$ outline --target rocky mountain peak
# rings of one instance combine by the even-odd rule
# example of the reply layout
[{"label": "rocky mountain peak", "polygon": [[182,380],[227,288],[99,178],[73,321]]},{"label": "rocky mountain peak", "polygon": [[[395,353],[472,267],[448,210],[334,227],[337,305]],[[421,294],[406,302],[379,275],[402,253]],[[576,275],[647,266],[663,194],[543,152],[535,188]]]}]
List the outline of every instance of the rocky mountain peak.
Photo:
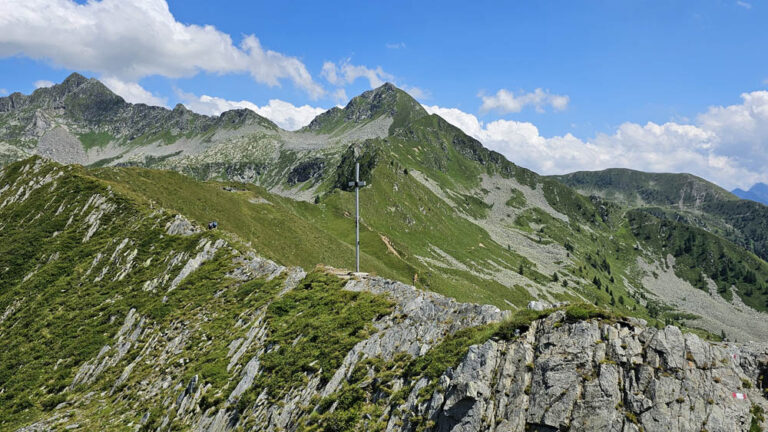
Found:
[{"label": "rocky mountain peak", "polygon": [[257,124],[272,129],[278,129],[278,126],[270,120],[247,108],[240,108],[227,111],[220,114],[218,121],[221,125],[240,126],[250,124],[256,125]]},{"label": "rocky mountain peak", "polygon": [[363,93],[357,97],[362,97],[369,94],[374,95],[395,95],[398,91],[402,91],[393,84],[389,82],[386,82],[378,87]]},{"label": "rocky mountain peak", "polygon": [[418,102],[406,92],[398,88],[391,83],[388,82],[376,88],[368,91],[352,99],[344,109],[347,120],[353,120],[364,119],[368,115],[386,114],[394,116],[399,112],[417,111],[420,115],[426,115],[426,113]]},{"label": "rocky mountain peak", "polygon": [[89,81],[89,79],[82,75],[76,72],[74,72],[67,77],[60,85],[67,88],[75,89],[83,85]]},{"label": "rocky mountain peak", "polygon": [[390,83],[386,83],[376,88],[368,91],[351,99],[347,105],[342,109],[335,107],[316,117],[306,128],[308,130],[329,132],[345,124],[352,123],[361,123],[385,116],[394,119],[401,118],[409,121],[428,115],[417,101],[407,93]]},{"label": "rocky mountain peak", "polygon": [[97,79],[85,77],[74,72],[61,83],[48,87],[36,89],[31,95],[20,95],[11,101],[0,101],[0,111],[11,111],[29,107],[36,109],[66,109],[68,114],[85,120],[102,118],[127,105],[123,98],[114,93]]},{"label": "rocky mountain peak", "polygon": [[[87,78],[77,73],[72,73],[61,83],[48,87],[38,88],[30,96],[19,93],[14,93],[7,97],[0,98],[0,112],[8,112],[32,106],[38,109],[64,107],[71,105],[82,107],[89,105],[98,105],[101,109],[106,105],[124,105],[125,101],[99,81],[93,78]],[[64,99],[69,99],[69,103],[65,103]]]}]

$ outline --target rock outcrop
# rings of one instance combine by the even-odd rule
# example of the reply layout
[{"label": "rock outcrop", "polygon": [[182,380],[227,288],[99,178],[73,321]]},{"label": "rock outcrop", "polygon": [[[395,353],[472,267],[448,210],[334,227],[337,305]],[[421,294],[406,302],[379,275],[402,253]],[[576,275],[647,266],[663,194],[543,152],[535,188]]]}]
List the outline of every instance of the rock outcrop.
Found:
[{"label": "rock outcrop", "polygon": [[[553,310],[547,317],[534,321],[512,338],[493,337],[469,347],[458,363],[445,369],[436,380],[423,376],[387,375],[371,367],[371,361],[390,363],[406,357],[415,359],[440,349],[443,341],[462,330],[487,326],[507,320],[508,315],[494,307],[463,303],[382,278],[359,275],[350,278],[342,288],[347,291],[372,293],[395,300],[393,312],[374,321],[377,332],[353,346],[328,382],[323,382],[318,373],[306,373],[305,384],[288,390],[281,400],[272,400],[263,393],[251,404],[238,403],[261,374],[260,356],[274,348],[267,345],[270,329],[263,309],[253,311],[251,323],[232,323],[248,330],[246,336],[230,341],[228,357],[233,386],[225,401],[212,408],[208,406],[215,390],[196,369],[191,379],[174,382],[181,366],[167,363],[174,352],[181,355],[200,328],[198,323],[142,331],[145,322],[131,309],[115,339],[116,347],[105,346],[94,359],[81,366],[71,386],[92,382],[129,352],[132,343],[140,352],[141,363],[155,365],[156,371],[131,388],[123,387],[136,366],[136,361],[126,365],[111,388],[118,399],[165,400],[159,413],[136,413],[146,423],[154,414],[162,417],[149,429],[166,431],[172,424],[200,431],[254,430],[283,431],[305,430],[319,413],[327,415],[343,407],[335,401],[353,388],[366,389],[372,384],[394,390],[369,393],[363,403],[383,408],[375,415],[362,413],[351,422],[359,427],[392,431],[436,430],[461,432],[482,431],[740,431],[761,424],[760,412],[768,408],[765,392],[768,345],[712,344],[672,326],[657,330],[636,319],[602,320],[573,320],[563,309]],[[279,294],[286,295],[307,273],[288,269],[253,255],[240,258],[232,277],[242,281],[287,274]],[[63,425],[62,419],[90,415],[64,406],[48,420],[21,430],[47,430]],[[359,382],[359,370],[368,377]]]},{"label": "rock outcrop", "polygon": [[682,334],[678,328],[670,326],[660,330],[629,322],[610,323],[601,321],[566,323],[565,313],[559,310],[547,318],[533,323],[528,331],[513,341],[491,340],[472,347],[457,368],[447,370],[440,378],[440,389],[420,403],[413,393],[399,411],[405,415],[390,419],[387,430],[415,430],[409,423],[409,418],[430,419],[433,429],[443,431],[667,431],[730,431],[749,430],[754,411],[768,407],[760,382],[768,366],[768,345],[752,346],[729,344],[712,345],[691,334]]}]

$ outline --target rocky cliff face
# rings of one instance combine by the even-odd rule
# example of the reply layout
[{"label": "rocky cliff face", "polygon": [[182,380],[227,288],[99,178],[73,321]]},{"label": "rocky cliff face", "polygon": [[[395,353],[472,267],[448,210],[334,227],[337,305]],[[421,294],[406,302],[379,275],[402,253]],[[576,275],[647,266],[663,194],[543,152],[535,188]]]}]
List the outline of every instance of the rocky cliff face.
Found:
[{"label": "rocky cliff face", "polygon": [[542,320],[537,321],[515,341],[491,340],[472,347],[457,367],[447,370],[440,378],[440,388],[421,401],[412,393],[400,411],[407,414],[389,421],[388,430],[413,430],[411,415],[424,419],[437,430],[466,431],[556,431],[560,430],[629,431],[726,431],[749,430],[752,424],[761,425],[754,415],[767,407],[762,386],[768,358],[767,346],[725,344],[711,345],[690,334],[683,334],[674,326],[659,330],[628,322],[609,323],[598,321],[567,322],[566,313],[559,311]]},{"label": "rocky cliff face", "polygon": [[5,348],[0,354],[0,427],[5,430],[189,430],[348,431],[357,430],[518,431],[603,430],[626,431],[723,431],[758,430],[765,426],[768,344],[711,344],[671,326],[659,329],[580,305],[542,311],[504,312],[493,306],[464,303],[383,278],[320,267],[310,271],[269,262],[232,235],[202,229],[179,215],[172,215],[126,195],[72,167],[62,167],[35,159],[0,171],[0,342]]}]

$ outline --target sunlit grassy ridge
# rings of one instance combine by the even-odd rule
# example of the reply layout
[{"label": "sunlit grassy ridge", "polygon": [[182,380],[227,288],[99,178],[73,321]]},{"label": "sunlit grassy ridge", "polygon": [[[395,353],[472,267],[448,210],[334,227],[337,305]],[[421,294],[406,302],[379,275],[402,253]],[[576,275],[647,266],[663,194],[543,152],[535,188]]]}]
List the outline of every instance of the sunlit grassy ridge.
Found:
[{"label": "sunlit grassy ridge", "polygon": [[[565,292],[551,292],[550,296],[562,300],[584,299],[652,319],[667,321],[677,316],[663,306],[648,302],[644,294],[631,288],[642,287],[642,275],[637,272],[637,258],[663,260],[667,254],[656,240],[665,233],[659,231],[638,233],[622,207],[605,200],[584,197],[554,179],[541,177],[504,159],[437,116],[420,115],[394,129],[390,138],[370,139],[351,147],[341,156],[339,166],[323,181],[314,204],[286,199],[255,186],[234,183],[198,182],[174,173],[133,168],[94,170],[91,174],[110,183],[115,188],[194,218],[201,224],[216,219],[222,228],[235,233],[268,257],[282,263],[307,267],[322,264],[351,268],[353,263],[353,197],[344,190],[355,161],[361,162],[361,175],[370,185],[362,190],[362,268],[383,276],[409,282],[462,300],[495,304],[500,307],[521,306],[531,299],[531,285],[544,286],[555,283]],[[524,209],[511,221],[511,226],[544,245],[553,243],[568,250],[571,263],[563,262],[557,274],[543,274],[532,261],[518,253],[514,244],[498,244],[481,228],[466,218],[485,219],[492,208],[484,200],[486,192],[480,186],[480,175],[508,178],[540,192],[552,208],[569,218],[567,223],[536,207]],[[748,304],[763,310],[760,260],[745,266],[742,273],[757,276],[752,291],[741,285],[740,295],[750,293]],[[522,284],[502,284],[491,273],[495,267],[516,271],[530,281]],[[443,199],[413,177],[414,171],[423,174],[449,194]],[[519,209],[528,204],[518,190],[512,188],[505,205]],[[437,271],[432,260],[440,258],[443,253],[462,265],[446,264]],[[677,273],[698,286],[700,278],[684,270]],[[723,287],[726,281],[715,271],[707,274]],[[703,231],[692,230],[688,235],[706,237]],[[729,299],[730,289],[721,291]],[[648,246],[638,249],[638,242]]]},{"label": "sunlit grassy ridge", "polygon": [[[0,184],[18,186],[30,181],[32,170],[36,179],[56,176],[53,181],[35,189],[21,202],[6,204],[0,211],[0,288],[0,310],[7,312],[0,327],[4,348],[0,353],[0,417],[11,424],[33,418],[40,409],[51,409],[65,398],[59,396],[71,382],[78,366],[96,355],[103,346],[110,343],[129,310],[133,309],[157,322],[164,322],[206,302],[218,287],[218,283],[195,284],[192,280],[182,284],[161,303],[162,295],[141,290],[143,283],[162,275],[165,267],[158,262],[174,253],[194,251],[203,239],[217,239],[217,232],[185,237],[163,235],[164,223],[171,219],[169,215],[138,206],[128,197],[113,194],[103,183],[87,179],[82,169],[41,163],[39,158],[7,167],[0,180]],[[98,202],[112,207],[100,217],[99,228],[86,240],[91,226],[87,218],[100,211]],[[221,275],[227,271],[227,266],[213,265],[207,271]],[[0,201],[7,200],[19,189],[12,188],[0,195]],[[227,252],[221,251],[214,262],[226,262]],[[101,253],[118,248],[112,258]],[[127,267],[133,271],[120,274]]]},{"label": "sunlit grassy ridge", "polygon": [[[303,382],[301,377],[312,372],[333,373],[353,345],[374,331],[371,320],[391,312],[391,300],[381,296],[343,291],[340,279],[321,272],[311,274],[293,290],[277,298],[286,278],[284,273],[271,280],[260,278],[244,281],[230,275],[246,247],[224,231],[206,231],[185,236],[167,234],[165,228],[173,215],[157,208],[138,195],[125,193],[114,185],[95,178],[80,167],[62,167],[36,158],[8,166],[0,175],[0,204],[0,302],[0,337],[5,347],[0,353],[0,429],[13,429],[36,420],[61,404],[98,389],[102,401],[80,406],[86,429],[113,429],[130,421],[125,413],[133,413],[135,423],[144,412],[156,413],[146,427],[160,426],[161,400],[143,399],[140,405],[124,395],[137,391],[160,372],[185,383],[197,375],[203,384],[212,387],[202,402],[205,408],[221,405],[240,379],[230,368],[227,352],[233,339],[246,334],[249,328],[232,326],[263,311],[269,331],[266,343],[276,349],[262,357],[263,369],[268,370],[241,399],[244,406],[266,388],[276,396]],[[194,336],[166,354],[164,346],[143,337],[143,330],[164,329],[174,332],[189,326]],[[189,275],[169,287],[166,275],[175,276],[187,261],[212,244],[223,245]],[[117,355],[110,346],[127,352],[94,379],[75,383],[75,376],[87,361],[103,362]],[[141,361],[146,357],[171,355],[164,365]],[[117,379],[129,364],[131,372],[128,379]],[[156,282],[165,280],[162,291],[152,289]],[[254,355],[249,350],[238,365]],[[138,317],[131,325],[126,324],[130,315]]]},{"label": "sunlit grassy ridge", "polygon": [[[346,107],[329,110],[293,136],[249,110],[231,110],[218,117],[199,116],[181,106],[171,109],[129,105],[99,82],[74,74],[62,83],[21,98],[19,108],[1,118],[3,139],[32,149],[33,143],[21,140],[22,123],[54,101],[66,101],[67,110],[51,114],[69,126],[87,150],[117,144],[135,156],[113,156],[94,162],[93,167],[116,163],[174,169],[198,179],[238,179],[258,183],[274,193],[316,201],[316,205],[288,200],[253,186],[228,184],[243,191],[225,192],[218,183],[198,183],[173,174],[127,169],[92,170],[91,174],[130,196],[190,216],[202,225],[217,219],[224,229],[251,243],[263,254],[282,263],[311,267],[319,263],[348,268],[352,266],[352,198],[344,191],[356,161],[361,163],[362,176],[371,185],[363,190],[363,265],[366,270],[465,300],[490,303],[504,308],[518,306],[543,293],[551,299],[582,299],[624,307],[643,315],[648,307],[642,293],[630,290],[642,286],[637,267],[638,257],[654,263],[666,260],[662,232],[643,232],[639,241],[624,213],[627,207],[642,206],[656,217],[670,219],[683,225],[664,225],[664,229],[689,226],[715,234],[747,249],[765,259],[768,234],[768,208],[744,203],[723,190],[691,175],[650,174],[626,170],[610,170],[600,173],[580,173],[556,178],[586,192],[617,200],[623,208],[611,202],[584,197],[554,178],[542,177],[507,160],[435,114],[429,115],[415,99],[388,83],[351,99]],[[753,307],[763,307],[760,263],[738,264],[740,280],[729,270],[708,272],[727,299],[731,297],[730,285],[739,280],[739,294]],[[509,179],[509,195],[500,202],[488,200],[487,179]],[[494,221],[495,227],[482,224],[503,207],[510,210],[508,220]],[[183,138],[190,139],[189,148],[175,147],[164,154],[154,152]],[[703,276],[676,268],[677,274],[699,286]],[[533,250],[514,243],[521,235],[543,247]],[[499,240],[498,230],[515,230],[511,240]],[[554,264],[540,257],[554,251],[560,256]],[[146,145],[155,148],[148,157],[142,150]],[[648,248],[636,247],[650,236]]]},{"label": "sunlit grassy ridge", "polygon": [[[350,269],[354,264],[354,198],[349,192],[336,191],[324,197],[319,205],[295,201],[272,194],[257,186],[232,183],[201,182],[173,172],[133,168],[109,168],[91,171],[91,175],[105,181],[115,189],[147,202],[187,215],[203,225],[216,219],[221,229],[235,233],[266,257],[287,265],[298,265],[309,269],[320,263]],[[502,286],[498,283],[461,269],[448,269],[443,273],[432,272],[420,263],[418,256],[431,256],[431,246],[437,247],[462,261],[477,261],[492,260],[510,268],[517,268],[525,259],[492,241],[485,231],[458,216],[453,209],[396,166],[384,163],[377,166],[371,186],[361,192],[361,211],[363,218],[361,233],[362,266],[365,270],[411,283],[418,274],[418,285],[464,300],[506,305],[505,300],[521,304],[531,298],[522,290]],[[390,191],[396,182],[399,188],[398,201],[392,202]],[[381,236],[386,237],[399,256],[391,253]],[[233,193],[224,187],[236,188]]]}]

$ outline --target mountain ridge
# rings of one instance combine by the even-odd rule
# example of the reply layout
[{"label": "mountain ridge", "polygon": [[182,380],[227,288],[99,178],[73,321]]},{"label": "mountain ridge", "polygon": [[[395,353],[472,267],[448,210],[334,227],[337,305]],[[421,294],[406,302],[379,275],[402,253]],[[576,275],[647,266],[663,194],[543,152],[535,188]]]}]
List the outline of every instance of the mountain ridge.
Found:
[{"label": "mountain ridge", "polygon": [[688,174],[673,174],[647,173],[625,169],[611,169],[599,171],[580,172],[552,177],[572,187],[585,194],[597,194],[631,208],[644,209],[655,211],[657,216],[675,220],[684,220],[688,223],[724,237],[755,253],[764,259],[768,258],[768,244],[765,231],[768,226],[765,221],[768,216],[768,207],[757,202],[744,200],[720,187],[701,178]]},{"label": "mountain ridge", "polygon": [[[765,426],[768,344],[712,344],[672,326],[649,326],[647,322],[582,303],[563,305],[538,304],[543,310],[503,311],[496,307],[461,302],[396,281],[321,266],[309,271],[264,259],[244,241],[222,230],[211,230],[125,190],[80,166],[65,166],[34,158],[0,168],[0,220],[15,222],[0,224],[0,307],[0,339],[6,348],[0,352],[0,428],[25,432],[56,429],[117,430],[136,428],[143,430],[183,429],[215,432],[242,429],[299,431],[336,430],[416,431],[421,430],[505,431],[602,430],[748,430]],[[107,169],[119,176],[137,168]],[[227,197],[242,193],[217,189]]]},{"label": "mountain ridge", "polygon": [[[469,301],[489,303],[505,308],[523,307],[528,300],[541,299],[553,302],[580,299],[625,310],[654,321],[683,323],[671,310],[701,310],[698,304],[672,306],[662,299],[668,291],[646,292],[648,269],[657,263],[669,269],[667,254],[684,264],[702,258],[695,255],[709,247],[724,251],[724,258],[697,275],[682,264],[671,266],[680,285],[706,292],[710,281],[724,304],[713,298],[713,307],[729,310],[738,307],[734,302],[740,300],[759,310],[765,309],[764,262],[754,260],[744,248],[765,255],[767,227],[752,219],[753,209],[742,212],[742,225],[735,231],[719,219],[703,220],[697,213],[679,214],[645,208],[640,215],[603,198],[582,196],[560,182],[517,166],[437,115],[427,115],[418,102],[389,83],[354,98],[344,109],[333,110],[314,124],[319,130],[285,131],[237,120],[249,111],[232,111],[203,134],[176,135],[173,123],[159,125],[155,135],[135,138],[128,147],[93,132],[85,135],[90,145],[78,144],[66,130],[68,123],[47,130],[37,145],[54,157],[64,148],[80,149],[80,160],[93,161],[94,175],[186,214],[195,214],[201,224],[218,219],[238,234],[274,253],[270,258],[292,265],[339,264],[338,258],[326,252],[352,245],[344,220],[352,211],[345,197],[349,176],[356,161],[361,163],[361,176],[372,185],[367,190],[371,197],[364,202],[365,263],[386,276]],[[256,211],[247,199],[224,200],[208,186],[142,167],[176,171],[198,180],[234,181],[263,187],[267,193],[305,202],[301,204],[260,193],[250,199],[279,203],[270,212]],[[301,236],[313,236],[320,246],[304,248],[305,260],[287,251],[280,237],[256,236],[266,228],[290,234],[293,243],[301,242]],[[691,317],[689,324],[717,334],[727,325]],[[743,337],[751,331],[729,321],[728,332]],[[40,108],[35,115],[41,118],[65,119],[61,114]],[[152,183],[178,188],[174,197]],[[231,184],[224,187],[252,194],[251,188]],[[242,213],[256,219],[231,218],[230,213]],[[194,115],[177,107],[178,115]],[[276,223],[267,225],[262,218],[272,218]],[[213,210],[218,207],[229,209],[228,214]],[[720,236],[736,244],[719,242]],[[77,164],[77,157],[65,161]],[[712,226],[717,237],[709,236]]]},{"label": "mountain ridge", "polygon": [[344,108],[334,107],[327,111],[318,115],[306,126],[300,130],[307,131],[316,131],[330,133],[345,123],[358,123],[372,120],[380,116],[389,116],[393,118],[393,127],[397,127],[403,124],[427,115],[426,111],[412,97],[402,90],[387,82],[376,88],[365,92],[351,99]]},{"label": "mountain ridge", "polygon": [[732,193],[737,196],[743,199],[746,199],[758,202],[762,204],[768,205],[768,184],[762,183],[757,183],[750,188],[750,189],[746,191],[742,189],[738,188],[733,190]]},{"label": "mountain ridge", "polygon": [[[229,111],[216,118],[203,118],[178,105],[172,111],[122,104],[117,117],[110,113],[114,97],[106,95],[103,113],[85,103],[92,92],[99,99],[102,87],[75,75],[70,94],[27,106],[0,116],[0,151],[10,155],[0,166],[0,286],[0,343],[9,348],[0,352],[0,429],[31,430],[62,428],[224,431],[234,429],[303,431],[530,430],[668,430],[742,430],[763,425],[765,377],[768,372],[768,263],[761,257],[768,229],[760,207],[692,176],[649,178],[647,173],[582,174],[601,192],[613,183],[644,198],[641,203],[582,191],[518,166],[437,115],[428,115],[415,100],[389,83],[352,99],[346,106],[320,115],[313,127],[291,132],[270,126],[246,110]],[[357,162],[368,185],[360,191],[362,274],[350,274],[355,248],[355,200],[347,185]],[[745,393],[749,402],[730,396]],[[219,228],[204,230],[214,220]]]},{"label": "mountain ridge", "polygon": [[[69,97],[78,93],[86,93],[86,95],[79,95],[86,100],[76,102],[89,105],[94,105],[94,112],[107,112],[134,108],[154,112],[162,112],[166,114],[177,112],[182,113],[186,112],[193,113],[180,102],[172,109],[140,103],[135,104],[126,102],[123,98],[116,94],[96,78],[88,78],[76,72],[71,74],[60,83],[47,87],[38,88],[29,95],[25,95],[19,92],[0,98],[0,112],[7,112],[24,108],[35,103],[42,103],[44,107],[55,107],[54,104],[61,103]],[[246,110],[261,121],[266,121],[277,127],[274,123],[251,110],[239,109],[228,110],[217,116],[210,116],[194,113],[196,117],[205,118],[218,118],[231,116],[230,112],[240,112]],[[178,108],[183,106],[184,112]]]},{"label": "mountain ridge", "polygon": [[[607,193],[614,192],[628,192],[635,195],[624,197],[621,201],[627,204],[636,205],[672,205],[676,204],[682,207],[698,207],[705,201],[713,199],[738,199],[734,195],[717,185],[704,179],[689,173],[651,173],[624,168],[612,168],[598,171],[581,171],[552,177],[572,186],[587,194],[595,192]],[[602,184],[595,184],[598,177]]]}]

